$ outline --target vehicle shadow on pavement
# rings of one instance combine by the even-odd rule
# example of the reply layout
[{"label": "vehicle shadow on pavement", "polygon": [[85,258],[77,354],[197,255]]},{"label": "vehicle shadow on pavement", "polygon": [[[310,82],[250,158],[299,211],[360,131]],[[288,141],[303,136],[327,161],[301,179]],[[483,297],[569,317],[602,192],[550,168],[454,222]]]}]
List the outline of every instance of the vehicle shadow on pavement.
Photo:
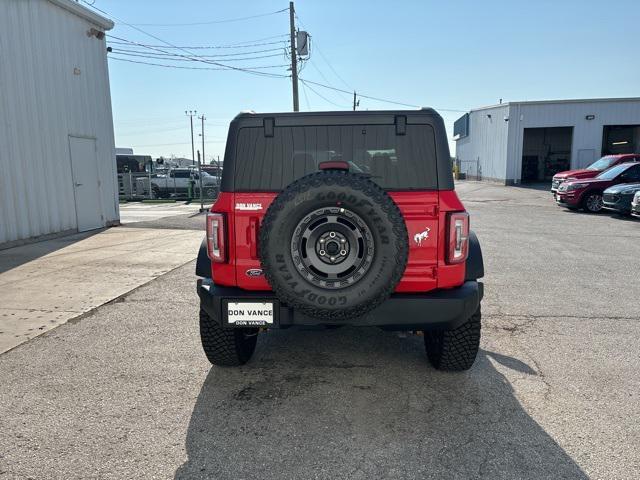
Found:
[{"label": "vehicle shadow on pavement", "polygon": [[368,479],[373,478],[588,478],[558,444],[523,409],[506,377],[495,368],[494,363],[517,371],[517,375],[536,375],[536,371],[520,360],[497,353],[482,351],[470,372],[452,374],[435,371],[426,363],[421,336],[402,337],[376,329],[343,329],[323,331],[285,330],[261,334],[254,359],[246,366],[236,369],[212,368],[204,382],[191,417],[186,439],[187,461],[176,470],[175,479],[196,478],[330,478]]}]

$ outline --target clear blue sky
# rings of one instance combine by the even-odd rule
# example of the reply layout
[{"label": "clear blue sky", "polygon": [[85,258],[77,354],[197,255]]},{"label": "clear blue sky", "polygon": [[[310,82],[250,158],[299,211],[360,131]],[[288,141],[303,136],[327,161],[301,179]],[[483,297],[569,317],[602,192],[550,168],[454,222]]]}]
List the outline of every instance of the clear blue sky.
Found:
[{"label": "clear blue sky", "polygon": [[[638,59],[640,3],[635,0],[589,1],[476,1],[378,1],[298,0],[295,7],[304,27],[312,36],[313,53],[300,76],[309,80],[411,104],[463,111],[497,102],[521,100],[640,96],[640,63]],[[241,110],[270,111],[291,111],[291,84],[289,79],[259,77],[235,71],[179,70],[109,60],[109,67],[117,147],[132,146],[140,154],[191,156],[190,135],[185,110],[195,109],[206,114],[207,162],[214,155],[223,157],[227,123]],[[160,0],[153,2],[123,0],[95,0],[95,6],[130,24],[156,24],[209,22],[271,12],[288,7],[288,1],[177,1]],[[193,26],[138,26],[142,29],[177,46],[226,45],[289,33],[287,12],[243,21]],[[300,100],[301,110],[335,110],[333,105],[301,85]],[[117,21],[111,34],[140,43],[161,45],[161,43]],[[281,65],[289,62],[278,50],[246,56],[277,55],[269,58],[232,62],[237,66]],[[315,86],[315,90],[336,104],[350,106],[352,97]],[[239,49],[196,50],[206,56],[282,47],[276,44]],[[199,67],[209,65],[192,62],[174,62],[129,56],[133,60]],[[361,109],[388,109],[394,106],[361,98]],[[461,113],[440,110],[451,134],[452,123]],[[287,74],[285,67],[262,71]],[[328,66],[325,57],[338,75]]]}]

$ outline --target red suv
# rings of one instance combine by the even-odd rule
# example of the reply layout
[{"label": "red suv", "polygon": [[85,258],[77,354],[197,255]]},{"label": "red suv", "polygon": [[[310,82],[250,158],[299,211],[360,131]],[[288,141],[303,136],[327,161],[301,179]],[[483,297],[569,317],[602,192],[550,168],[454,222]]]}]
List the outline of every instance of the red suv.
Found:
[{"label": "red suv", "polygon": [[560,184],[568,180],[589,178],[593,178],[601,172],[605,170],[621,163],[640,161],[640,154],[620,154],[618,155],[608,155],[601,158],[587,167],[586,169],[579,169],[560,172],[554,175],[552,179],[551,192],[555,194],[557,191]]},{"label": "red suv", "polygon": [[608,188],[618,184],[640,182],[640,162],[618,164],[613,167],[600,173],[594,178],[569,180],[561,184],[556,194],[556,200],[558,205],[573,209],[583,208],[586,212],[597,213],[603,209],[603,192]]},{"label": "red suv", "polygon": [[241,114],[232,121],[228,135],[220,194],[207,217],[207,234],[197,259],[201,341],[208,360],[215,365],[240,365],[250,360],[260,329],[299,326],[377,326],[385,329],[423,332],[427,356],[436,369],[463,370],[471,367],[478,351],[480,337],[483,264],[479,241],[469,229],[469,216],[454,191],[445,126],[441,117],[433,110],[407,111]]}]

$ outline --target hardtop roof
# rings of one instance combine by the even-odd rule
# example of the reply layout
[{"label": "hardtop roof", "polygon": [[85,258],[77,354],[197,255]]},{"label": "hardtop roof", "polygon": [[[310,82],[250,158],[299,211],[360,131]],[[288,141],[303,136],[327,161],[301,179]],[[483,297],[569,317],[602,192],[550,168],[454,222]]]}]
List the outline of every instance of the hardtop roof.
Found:
[{"label": "hardtop roof", "polygon": [[321,118],[323,122],[334,122],[337,124],[343,124],[352,122],[354,118],[368,118],[376,123],[393,123],[396,116],[406,116],[407,120],[421,118],[441,118],[437,111],[431,108],[423,108],[415,110],[377,110],[343,111],[319,111],[297,112],[269,112],[259,113],[251,111],[244,111],[239,113],[232,121],[232,123],[253,124],[262,124],[262,121],[267,118],[273,118],[277,125],[284,125],[307,124],[311,121],[315,121]]}]

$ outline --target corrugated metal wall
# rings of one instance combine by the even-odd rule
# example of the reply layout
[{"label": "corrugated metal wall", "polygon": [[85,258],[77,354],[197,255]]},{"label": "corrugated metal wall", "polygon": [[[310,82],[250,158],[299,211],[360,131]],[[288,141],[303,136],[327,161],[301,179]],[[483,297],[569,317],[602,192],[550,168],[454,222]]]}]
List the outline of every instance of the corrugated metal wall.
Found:
[{"label": "corrugated metal wall", "polygon": [[[456,157],[463,162],[462,171],[473,177],[510,183],[518,183],[521,178],[524,128],[562,127],[573,127],[573,133],[571,153],[571,168],[581,168],[590,162],[591,158],[597,159],[601,156],[603,132],[603,127],[607,125],[640,125],[640,99],[537,102],[512,102],[508,104],[471,111],[469,115],[469,135],[456,140]],[[591,120],[587,120],[587,116],[596,116]]]},{"label": "corrugated metal wall", "polygon": [[456,141],[456,157],[461,163],[461,171],[469,177],[498,181],[504,181],[506,177],[506,171],[508,135],[509,122],[505,121],[505,117],[509,117],[509,105],[504,105],[473,111],[469,113],[469,135]]},{"label": "corrugated metal wall", "polygon": [[1,0],[0,5],[0,243],[77,228],[68,136],[72,135],[96,138],[102,204],[105,224],[119,219],[113,126],[105,41],[86,35],[93,25],[86,20],[46,0]]},{"label": "corrugated metal wall", "polygon": [[[571,163],[572,168],[580,168],[586,166],[578,158],[580,150],[594,150],[595,159],[600,158],[602,149],[603,127],[607,125],[640,125],[640,99],[626,99],[617,101],[554,102],[528,103],[517,103],[511,104],[511,116],[509,138],[508,179],[520,179],[522,160],[523,135],[525,128],[556,127],[568,126],[573,128]],[[586,120],[587,115],[595,115],[594,119]]]}]

